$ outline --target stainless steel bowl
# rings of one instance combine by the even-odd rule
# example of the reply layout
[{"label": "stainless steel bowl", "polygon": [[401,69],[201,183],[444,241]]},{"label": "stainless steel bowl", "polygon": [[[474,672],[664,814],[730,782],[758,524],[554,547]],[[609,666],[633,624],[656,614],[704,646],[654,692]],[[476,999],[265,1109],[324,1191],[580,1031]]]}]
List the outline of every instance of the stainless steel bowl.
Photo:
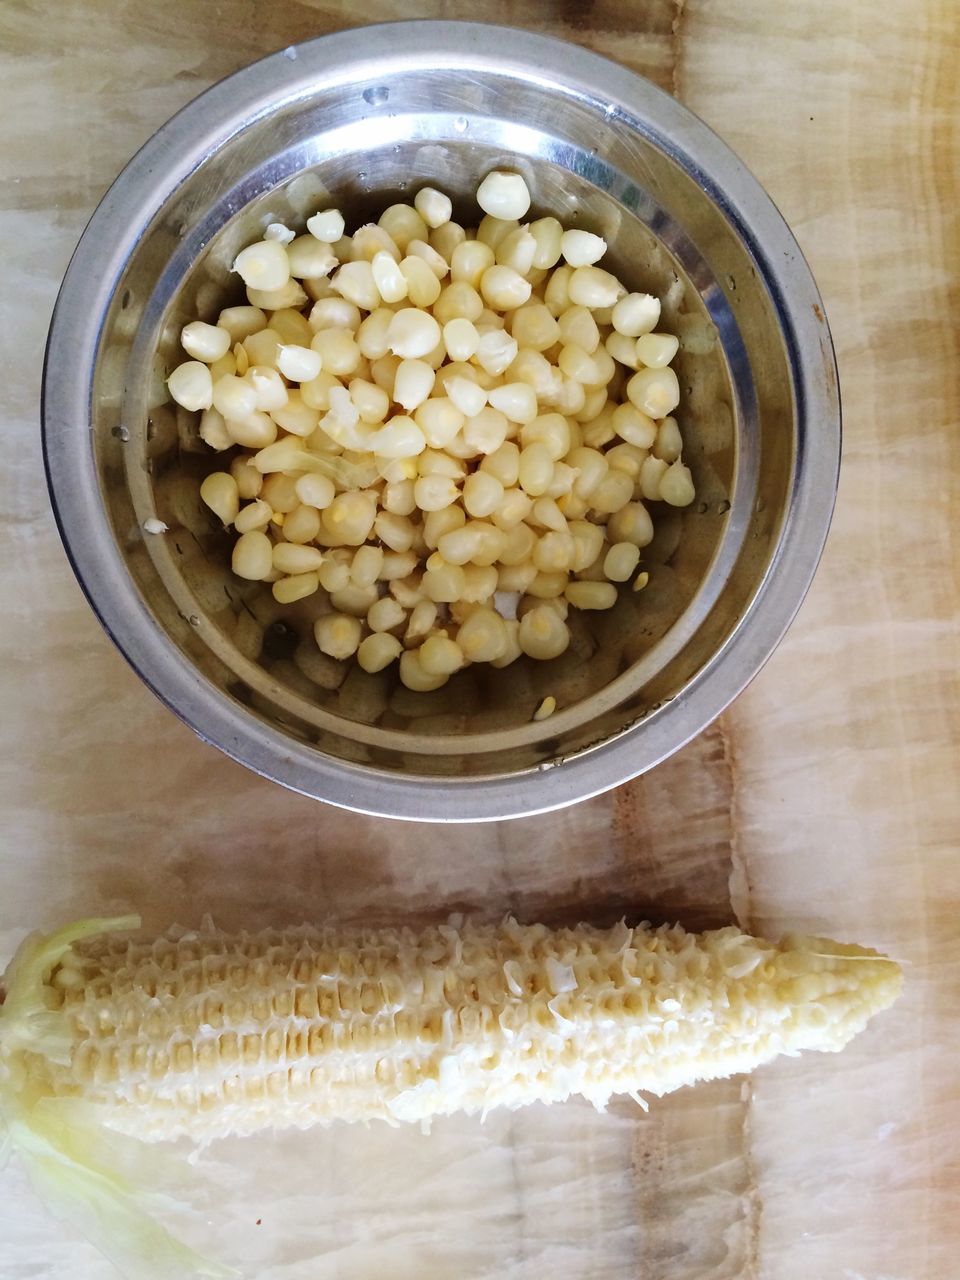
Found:
[{"label": "stainless steel bowl", "polygon": [[[778,643],[810,583],[826,534],[835,496],[840,444],[838,387],[831,341],[813,279],[777,210],[736,156],[688,111],[640,77],[584,50],[522,31],[463,23],[413,22],[351,30],[284,50],[225,80],[178,114],[133,159],[98,207],[70,264],[51,325],[44,381],[44,447],[52,501],[74,570],[106,630],[147,684],[201,736],[256,771],[301,792],[362,812],[441,821],[492,819],[544,811],[590,796],[650,769],[704,728],[751,679]],[[665,296],[664,327],[680,334],[681,421],[699,500],[684,512],[663,511],[645,560],[651,583],[606,613],[582,615],[569,653],[551,663],[519,662],[501,672],[471,668],[431,695],[410,694],[389,674],[373,676],[320,661],[309,643],[310,603],[281,610],[228,573],[228,539],[199,505],[196,480],[212,463],[198,447],[193,423],[167,401],[163,377],[179,361],[178,330],[187,317],[212,315],[238,292],[231,259],[272,218],[300,220],[330,199],[359,219],[431,182],[458,199],[468,220],[479,175],[500,164],[520,169],[534,194],[534,210],[603,232],[624,281]],[[552,718],[534,723],[532,712],[548,693],[559,703]],[[143,532],[151,516],[170,526],[164,535]]]}]

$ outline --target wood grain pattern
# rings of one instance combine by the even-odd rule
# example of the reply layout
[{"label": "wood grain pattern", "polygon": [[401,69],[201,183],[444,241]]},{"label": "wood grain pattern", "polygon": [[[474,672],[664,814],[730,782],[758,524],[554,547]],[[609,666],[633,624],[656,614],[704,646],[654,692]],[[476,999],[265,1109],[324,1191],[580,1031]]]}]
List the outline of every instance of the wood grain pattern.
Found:
[{"label": "wood grain pattern", "polygon": [[[647,1280],[950,1280],[960,1239],[958,837],[960,434],[958,147],[960,25],[950,0],[921,0],[888,14],[862,0],[771,7],[756,0],[439,1],[418,6],[418,15],[508,22],[562,36],[617,59],[677,94],[737,149],[780,205],[818,277],[837,345],[845,412],[845,459],[836,519],[819,577],[789,636],[767,668],[715,727],[645,779],[562,814],[457,832],[455,857],[449,832],[353,817],[279,791],[205,747],[152,699],[104,638],[73,581],[48,514],[39,455],[36,412],[43,340],[59,280],[85,219],[116,172],[161,122],[213,80],[274,49],[337,27],[410,15],[401,2],[185,0],[171,14],[144,0],[65,0],[52,12],[37,0],[9,0],[0,10],[0,97],[9,126],[0,133],[0,311],[12,361],[0,395],[8,444],[0,502],[4,612],[0,636],[0,957],[5,959],[26,927],[135,904],[156,929],[182,897],[231,928],[294,920],[306,913],[424,917],[454,909],[566,919],[648,915],[703,926],[733,918],[762,930],[817,929],[888,948],[909,963],[907,991],[896,1009],[837,1060],[802,1059],[660,1102],[647,1117],[619,1103],[606,1117],[580,1106],[436,1126],[433,1136],[394,1131],[279,1138],[257,1149],[226,1143],[207,1155],[193,1237],[246,1259],[258,1278],[366,1280],[366,1276],[641,1277]],[[15,1166],[2,1175],[3,1280],[107,1280],[111,1268],[38,1209]]]}]

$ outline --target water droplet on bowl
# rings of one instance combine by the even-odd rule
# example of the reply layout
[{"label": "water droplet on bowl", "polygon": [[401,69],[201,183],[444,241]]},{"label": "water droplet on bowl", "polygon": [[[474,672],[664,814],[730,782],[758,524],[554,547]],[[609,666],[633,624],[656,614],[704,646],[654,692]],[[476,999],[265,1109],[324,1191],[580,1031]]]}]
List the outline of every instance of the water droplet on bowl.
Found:
[{"label": "water droplet on bowl", "polygon": [[718,513],[722,515],[727,513],[730,510],[731,504],[728,500],[723,500],[718,504],[717,509]]},{"label": "water droplet on bowl", "polygon": [[294,46],[289,46],[283,50],[282,55],[285,59],[292,61],[296,60],[298,55],[297,50]]},{"label": "water droplet on bowl", "polygon": [[463,133],[469,128],[469,122],[466,117],[461,116],[456,118],[453,125],[454,129],[457,133]]},{"label": "water droplet on bowl", "polygon": [[130,431],[124,426],[120,425],[112,428],[111,433],[114,437],[123,442],[129,441],[130,437]]},{"label": "water droplet on bowl", "polygon": [[374,106],[381,105],[387,101],[389,97],[389,90],[387,86],[383,85],[369,87],[363,91],[362,96],[367,103]]}]

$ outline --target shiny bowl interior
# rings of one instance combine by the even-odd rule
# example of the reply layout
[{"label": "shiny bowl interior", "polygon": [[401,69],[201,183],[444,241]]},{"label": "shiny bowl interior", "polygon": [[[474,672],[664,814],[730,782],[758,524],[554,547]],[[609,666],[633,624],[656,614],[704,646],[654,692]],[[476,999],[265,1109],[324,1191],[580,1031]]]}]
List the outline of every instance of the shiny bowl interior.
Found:
[{"label": "shiny bowl interior", "polygon": [[[654,765],[708,723],[750,679],[782,636],[812,577],[832,510],[839,453],[839,411],[832,349],[813,281],[777,211],[731,153],[690,114],[646,82],[593,55],[542,37],[475,24],[417,22],[345,32],[278,53],[218,85],[175,117],[128,166],[93,218],[68,272],[51,329],[45,380],[45,449],[53,502],[74,569],[105,626],[144,679],[200,734],[264,775],[334,803],[387,815],[446,820],[503,817],[555,807],[603,790]],[[311,639],[315,599],[281,608],[263,585],[241,583],[229,573],[229,539],[198,500],[199,479],[216,466],[187,415],[167,399],[164,377],[183,357],[177,338],[182,324],[242,298],[231,261],[273,219],[296,225],[329,201],[358,224],[428,182],[449,192],[465,225],[475,223],[473,194],[480,177],[494,166],[521,170],[533,194],[534,210],[604,234],[613,268],[629,286],[664,298],[662,328],[679,335],[680,421],[698,496],[689,509],[657,511],[655,542],[643,553],[650,584],[642,592],[623,591],[613,611],[576,616],[570,650],[552,663],[521,660],[503,671],[470,667],[433,694],[411,694],[391,670],[376,676],[319,657]],[[557,713],[538,723],[531,714],[547,694],[557,698]],[[169,526],[162,536],[143,532],[150,517]]]}]

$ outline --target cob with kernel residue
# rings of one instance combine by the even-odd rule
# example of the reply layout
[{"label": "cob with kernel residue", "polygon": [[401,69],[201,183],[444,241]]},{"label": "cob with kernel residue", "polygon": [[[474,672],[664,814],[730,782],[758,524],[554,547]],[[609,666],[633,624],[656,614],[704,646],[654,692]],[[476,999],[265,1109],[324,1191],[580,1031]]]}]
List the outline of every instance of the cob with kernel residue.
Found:
[{"label": "cob with kernel residue", "polygon": [[[145,942],[126,936],[140,921],[130,918],[91,921],[25,942],[3,980],[7,996],[0,1010],[0,1107],[15,1145],[65,1167],[82,1194],[84,1179],[102,1177],[98,1153],[84,1150],[84,1135],[128,1135],[151,1143],[185,1136],[201,1144],[225,1136],[345,1121],[429,1122],[435,1116],[562,1100],[579,1093],[601,1108],[616,1093],[661,1095],[685,1085],[752,1069],[782,1053],[840,1049],[900,993],[899,965],[865,948],[792,935],[773,945],[728,927],[694,936],[679,927],[549,928],[516,923],[365,930],[302,927],[228,936],[211,927]],[[112,1189],[131,1213],[136,1196],[118,1185]]]}]

